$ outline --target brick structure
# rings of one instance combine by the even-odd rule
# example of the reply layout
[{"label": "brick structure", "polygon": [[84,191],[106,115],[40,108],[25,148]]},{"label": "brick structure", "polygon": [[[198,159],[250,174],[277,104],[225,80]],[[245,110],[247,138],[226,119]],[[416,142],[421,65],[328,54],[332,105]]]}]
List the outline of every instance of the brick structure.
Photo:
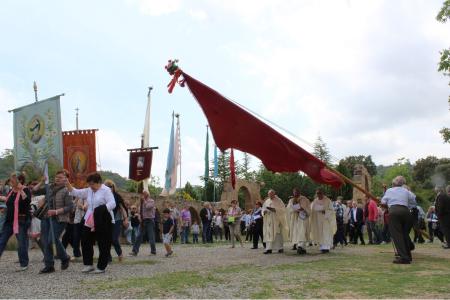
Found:
[{"label": "brick structure", "polygon": [[[372,184],[372,180],[371,176],[363,165],[359,164],[356,164],[353,171],[353,180],[357,185],[370,192],[371,190]],[[353,190],[353,196],[352,200],[357,201],[362,204],[365,204],[365,194],[360,191],[354,187]]]}]

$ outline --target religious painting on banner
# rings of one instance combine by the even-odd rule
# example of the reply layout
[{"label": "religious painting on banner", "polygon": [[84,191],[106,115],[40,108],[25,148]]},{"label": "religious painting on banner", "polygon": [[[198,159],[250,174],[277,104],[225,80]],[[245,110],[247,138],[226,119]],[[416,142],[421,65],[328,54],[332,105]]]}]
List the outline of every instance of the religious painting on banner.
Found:
[{"label": "religious painting on banner", "polygon": [[129,178],[136,181],[141,181],[145,179],[150,177],[152,161],[152,149],[141,149],[132,149],[130,152]]},{"label": "religious painting on banner", "polygon": [[70,174],[70,179],[73,183],[75,187],[80,188],[85,187],[87,174],[96,171],[96,138],[95,134],[96,130],[77,130],[73,131],[63,131],[64,159],[64,168],[68,170]]},{"label": "religious painting on banner", "polygon": [[46,161],[59,167],[62,165],[62,148],[61,127],[60,96],[56,96],[51,98],[43,100],[12,110],[14,123],[14,161],[16,170],[22,170],[27,167],[31,167],[34,171],[42,172]]}]

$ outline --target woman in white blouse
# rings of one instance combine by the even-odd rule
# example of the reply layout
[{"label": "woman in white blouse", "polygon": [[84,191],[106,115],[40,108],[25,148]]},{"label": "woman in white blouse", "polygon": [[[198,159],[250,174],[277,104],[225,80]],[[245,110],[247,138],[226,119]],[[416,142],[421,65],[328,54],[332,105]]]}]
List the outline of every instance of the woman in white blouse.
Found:
[{"label": "woman in white blouse", "polygon": [[[87,273],[91,272],[97,274],[104,273],[107,266],[111,245],[112,228],[114,221],[113,209],[116,205],[115,200],[110,188],[102,184],[102,179],[99,173],[95,172],[88,175],[86,180],[89,187],[81,189],[73,188],[71,184],[67,181],[66,186],[72,196],[86,200],[87,209],[82,222],[84,225],[82,231],[82,236],[81,241],[83,261],[85,267],[82,272]],[[99,248],[99,257],[96,270],[93,266],[93,257],[94,251],[93,247],[95,240]],[[102,210],[106,211],[106,218],[99,218],[98,222],[94,224],[94,213],[98,209],[100,213]],[[104,224],[100,220],[104,220]]]}]

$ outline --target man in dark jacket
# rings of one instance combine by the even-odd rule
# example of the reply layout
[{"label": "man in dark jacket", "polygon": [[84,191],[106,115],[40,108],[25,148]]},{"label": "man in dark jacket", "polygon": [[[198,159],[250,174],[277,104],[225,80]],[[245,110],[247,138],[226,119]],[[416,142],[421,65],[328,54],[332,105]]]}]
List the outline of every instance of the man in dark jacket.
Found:
[{"label": "man in dark jacket", "polygon": [[203,207],[200,211],[200,216],[202,223],[202,242],[204,243],[209,242],[207,243],[211,243],[213,242],[212,235],[212,231],[211,224],[213,216],[213,211],[212,213],[211,205],[209,202],[205,202]]},{"label": "man in dark jacket", "polygon": [[364,218],[363,209],[359,207],[358,206],[356,201],[353,201],[351,210],[350,211],[350,222],[351,230],[353,230],[353,239],[352,243],[357,245],[358,238],[358,236],[360,240],[362,245],[365,245],[365,243],[362,231],[362,227],[364,224]]},{"label": "man in dark jacket", "polygon": [[441,230],[444,235],[445,240],[447,244],[442,246],[446,249],[450,249],[450,184],[445,191],[443,187],[439,188],[436,188],[437,192],[438,192],[435,203],[435,209],[440,225]]}]

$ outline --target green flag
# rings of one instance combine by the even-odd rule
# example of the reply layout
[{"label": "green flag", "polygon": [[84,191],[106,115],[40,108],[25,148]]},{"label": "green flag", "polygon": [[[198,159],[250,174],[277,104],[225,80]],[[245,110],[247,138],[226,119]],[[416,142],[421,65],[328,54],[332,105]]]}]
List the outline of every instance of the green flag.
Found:
[{"label": "green flag", "polygon": [[204,176],[205,184],[209,178],[209,136],[208,125],[207,127],[206,139],[205,156],[205,167]]}]

